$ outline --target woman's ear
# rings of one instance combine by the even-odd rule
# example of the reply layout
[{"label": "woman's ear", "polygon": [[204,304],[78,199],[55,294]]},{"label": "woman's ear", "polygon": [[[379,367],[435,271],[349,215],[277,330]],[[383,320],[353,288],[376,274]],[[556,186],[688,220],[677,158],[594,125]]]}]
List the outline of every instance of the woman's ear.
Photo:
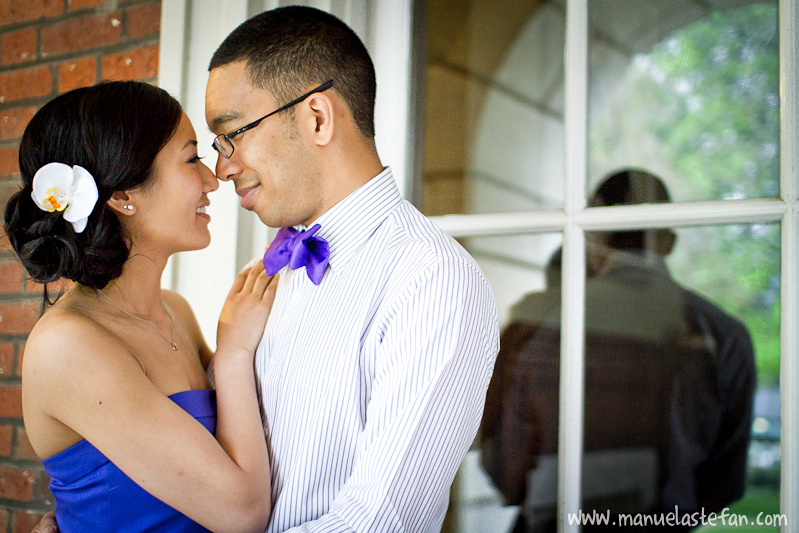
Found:
[{"label": "woman's ear", "polygon": [[131,196],[125,191],[115,191],[106,203],[110,208],[119,214],[127,216],[132,216],[136,211],[136,207],[132,200]]},{"label": "woman's ear", "polygon": [[328,96],[322,93],[315,93],[307,102],[308,107],[312,113],[313,121],[312,125],[314,129],[313,133],[314,141],[317,145],[322,146],[329,144],[333,136],[334,126],[334,103]]}]

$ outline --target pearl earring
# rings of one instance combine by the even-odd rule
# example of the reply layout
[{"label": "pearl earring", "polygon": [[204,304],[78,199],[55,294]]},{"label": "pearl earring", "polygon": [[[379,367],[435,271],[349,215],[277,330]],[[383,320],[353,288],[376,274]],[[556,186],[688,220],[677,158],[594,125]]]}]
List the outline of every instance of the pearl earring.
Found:
[{"label": "pearl earring", "polygon": [[123,209],[128,210],[132,210],[134,206],[133,205],[125,204],[127,205],[123,205]]}]

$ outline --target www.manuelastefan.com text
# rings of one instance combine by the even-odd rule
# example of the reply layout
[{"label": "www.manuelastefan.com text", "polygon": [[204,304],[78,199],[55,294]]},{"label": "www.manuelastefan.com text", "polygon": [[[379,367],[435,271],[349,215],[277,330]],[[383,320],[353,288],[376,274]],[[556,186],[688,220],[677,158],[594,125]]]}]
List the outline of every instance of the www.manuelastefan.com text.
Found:
[{"label": "www.manuelastefan.com text", "polygon": [[634,514],[619,513],[612,517],[610,509],[603,513],[593,510],[589,513],[585,513],[581,510],[577,513],[568,513],[567,517],[569,524],[592,525],[608,525],[621,527],[664,526],[686,526],[690,527],[707,526],[741,527],[752,525],[772,527],[788,526],[787,516],[783,514],[773,514],[762,512],[753,517],[747,515],[732,513],[727,507],[718,512],[705,513],[704,507],[701,511],[690,513],[681,513],[676,506],[675,510],[667,513],[651,514],[638,513]]}]

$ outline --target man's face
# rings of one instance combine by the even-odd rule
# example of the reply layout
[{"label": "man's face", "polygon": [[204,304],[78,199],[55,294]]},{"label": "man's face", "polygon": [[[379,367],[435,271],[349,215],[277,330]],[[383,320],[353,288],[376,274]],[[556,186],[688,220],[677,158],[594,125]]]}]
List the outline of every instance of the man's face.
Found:
[{"label": "man's face", "polygon": [[[217,178],[223,181],[233,181],[243,208],[254,211],[265,224],[272,227],[289,226],[311,222],[320,214],[322,189],[314,159],[303,138],[303,131],[296,125],[308,123],[306,110],[301,103],[294,107],[294,116],[285,111],[267,118],[257,126],[232,138],[234,152],[228,160],[219,154],[216,169]],[[258,119],[280,107],[286,102],[276,102],[268,92],[250,84],[245,60],[211,70],[206,93],[206,119],[209,127],[214,134],[229,133]]]}]

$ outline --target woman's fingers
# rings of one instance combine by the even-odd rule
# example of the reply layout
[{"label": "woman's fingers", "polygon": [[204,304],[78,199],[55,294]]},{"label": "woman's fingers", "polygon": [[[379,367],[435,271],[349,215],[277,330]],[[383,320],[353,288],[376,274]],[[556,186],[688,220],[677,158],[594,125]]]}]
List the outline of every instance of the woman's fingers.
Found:
[{"label": "woman's fingers", "polygon": [[260,262],[251,267],[242,271],[238,276],[243,276],[243,282],[236,292],[246,293],[250,293],[253,291],[253,287],[260,273],[265,271],[263,264]]},{"label": "woman's fingers", "polygon": [[279,274],[274,274],[276,275],[270,277],[268,284],[262,296],[262,302],[267,303],[270,309],[271,309],[275,296],[278,285],[279,278]]},{"label": "woman's fingers", "polygon": [[247,271],[247,275],[242,291],[244,293],[251,293],[256,280],[260,272],[263,271],[263,266],[261,263],[259,271],[259,265],[257,264]]},{"label": "woman's fingers", "polygon": [[229,297],[241,291],[247,278],[248,272],[247,270],[244,270],[235,277],[234,282],[229,292]]},{"label": "woman's fingers", "polygon": [[254,298],[250,305],[257,305],[256,302],[265,303],[270,307],[274,299],[274,295],[277,288],[278,275],[270,276],[266,273],[263,263],[259,263],[239,273],[236,278],[229,294],[229,299],[232,305],[237,300],[240,304],[249,305],[244,303],[250,296]]},{"label": "woman's fingers", "polygon": [[265,270],[262,269],[255,280],[255,282],[252,290],[253,294],[259,297],[263,295],[272,278],[266,274]]},{"label": "woman's fingers", "polygon": [[57,525],[54,512],[50,511],[44,515],[40,521],[36,526],[32,532],[33,533],[56,533],[59,531]]}]

